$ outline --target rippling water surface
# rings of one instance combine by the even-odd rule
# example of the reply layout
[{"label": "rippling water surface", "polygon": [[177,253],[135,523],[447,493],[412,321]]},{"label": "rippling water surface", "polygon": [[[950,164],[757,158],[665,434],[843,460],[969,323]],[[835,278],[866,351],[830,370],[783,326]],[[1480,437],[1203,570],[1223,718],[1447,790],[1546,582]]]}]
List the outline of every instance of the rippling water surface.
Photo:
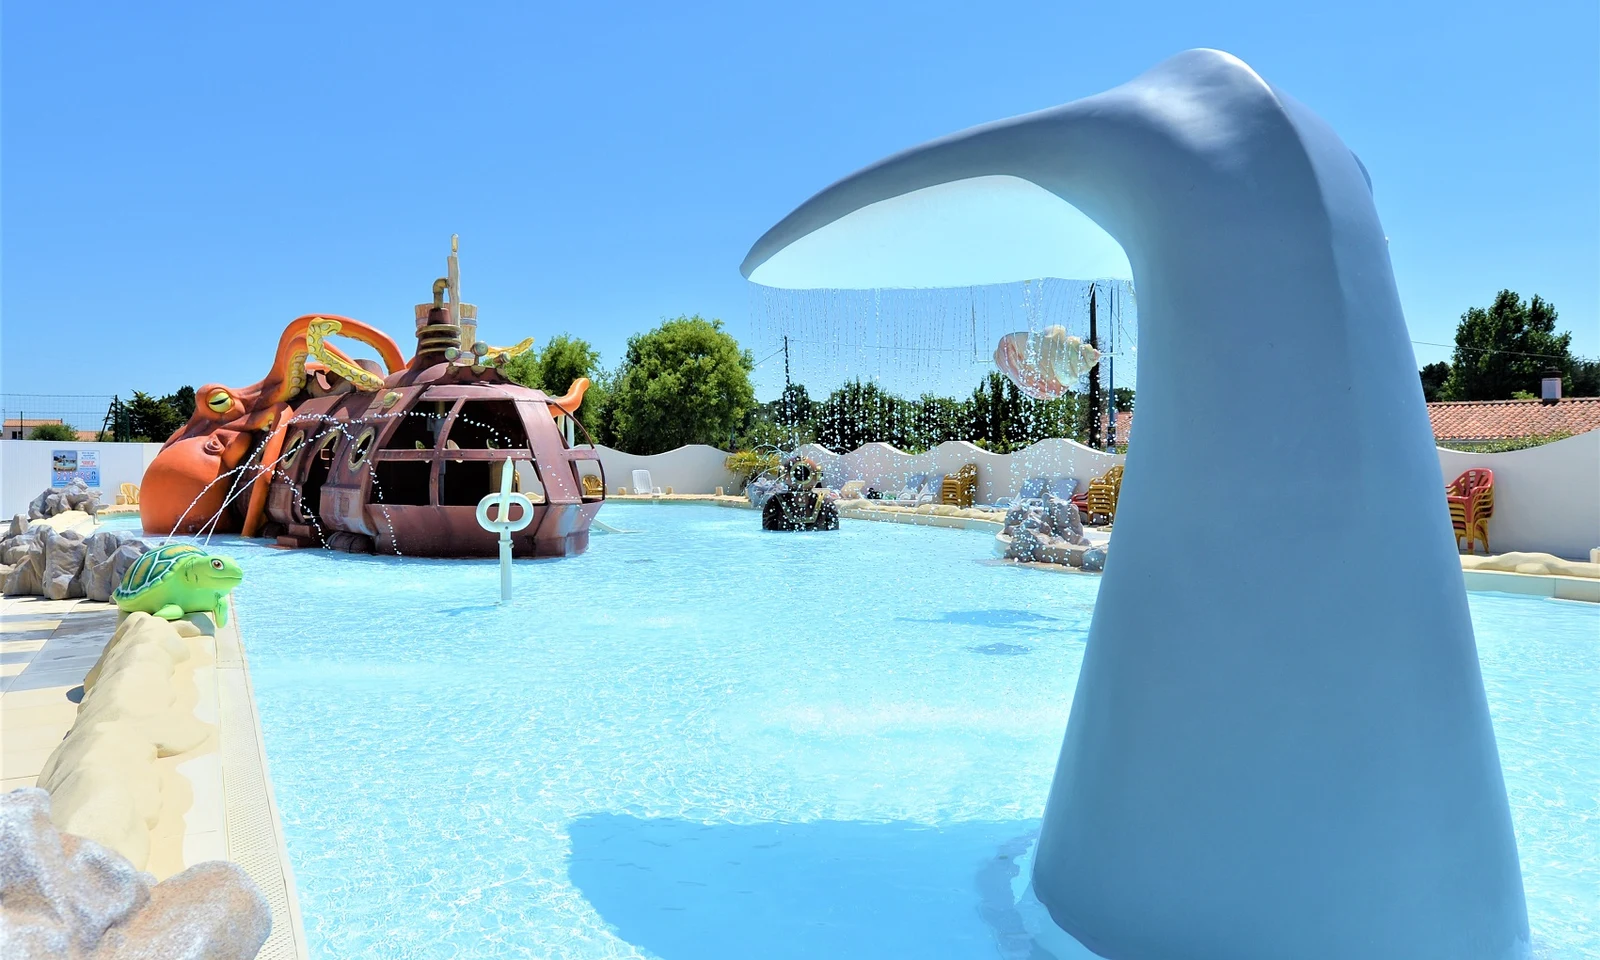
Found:
[{"label": "rippling water surface", "polygon": [[[1037,957],[1012,904],[1016,862],[1036,833],[1077,676],[1098,581],[990,565],[987,534],[847,521],[837,534],[763,534],[753,513],[705,506],[609,504],[603,519],[639,533],[597,536],[581,559],[517,562],[515,604],[498,607],[495,563],[354,557],[219,541],[248,571],[236,598],[308,937],[316,958],[561,957]],[[1568,958],[1600,954],[1600,607],[1480,593],[1471,597],[1477,636],[1513,808],[1538,956]]]}]

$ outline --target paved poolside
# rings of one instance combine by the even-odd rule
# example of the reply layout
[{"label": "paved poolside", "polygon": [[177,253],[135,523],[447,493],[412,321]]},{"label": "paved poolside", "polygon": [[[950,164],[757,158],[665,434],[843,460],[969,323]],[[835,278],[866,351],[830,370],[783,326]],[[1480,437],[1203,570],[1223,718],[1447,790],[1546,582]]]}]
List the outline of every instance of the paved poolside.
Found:
[{"label": "paved poolside", "polygon": [[[214,628],[203,614],[195,620],[207,633],[208,662],[194,664],[195,716],[218,730],[209,747],[168,760],[189,785],[193,797],[181,814],[181,833],[152,836],[152,862],[147,869],[166,875],[207,860],[231,860],[242,865],[269,901],[273,919],[272,933],[258,956],[270,960],[293,960],[307,955],[293,884],[274,805],[246,662],[235,617],[223,628]],[[42,765],[76,721],[83,678],[94,665],[118,624],[116,605],[80,599],[50,600],[38,597],[6,597],[0,600],[0,792],[35,785]]]},{"label": "paved poolside", "polygon": [[80,599],[50,600],[38,597],[6,597],[0,600],[0,791],[33,785],[45,760],[69,730],[76,717],[78,689],[115,629],[118,611],[114,605]]}]

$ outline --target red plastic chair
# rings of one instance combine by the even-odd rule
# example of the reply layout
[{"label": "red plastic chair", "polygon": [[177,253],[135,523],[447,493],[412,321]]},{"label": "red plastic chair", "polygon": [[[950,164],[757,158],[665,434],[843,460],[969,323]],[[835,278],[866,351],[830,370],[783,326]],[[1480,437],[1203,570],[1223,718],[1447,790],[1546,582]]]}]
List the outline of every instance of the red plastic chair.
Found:
[{"label": "red plastic chair", "polygon": [[1461,541],[1465,539],[1467,552],[1473,552],[1475,541],[1482,540],[1485,552],[1489,552],[1487,525],[1493,513],[1493,473],[1490,469],[1474,468],[1464,472],[1446,488],[1446,497],[1459,549]]}]

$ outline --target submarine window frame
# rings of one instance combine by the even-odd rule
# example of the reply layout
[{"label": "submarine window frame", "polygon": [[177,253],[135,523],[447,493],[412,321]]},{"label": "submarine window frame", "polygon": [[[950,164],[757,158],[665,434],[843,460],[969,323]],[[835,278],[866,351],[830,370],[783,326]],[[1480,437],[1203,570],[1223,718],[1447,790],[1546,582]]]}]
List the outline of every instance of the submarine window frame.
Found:
[{"label": "submarine window frame", "polygon": [[[495,491],[460,479],[450,480],[450,467],[457,464],[464,470],[476,470],[476,464],[490,464],[498,461],[471,457],[451,456],[466,451],[482,452],[489,449],[513,457],[517,490],[528,497],[535,507],[541,507],[548,503],[548,490],[543,472],[535,454],[535,446],[524,417],[523,405],[516,396],[486,394],[459,397],[453,400],[435,448],[435,505],[443,507],[474,506],[484,495]],[[468,413],[469,432],[477,433],[479,428],[494,433],[500,432],[486,420],[474,420],[470,416],[478,405],[504,405],[517,432],[521,434],[522,445],[503,448],[482,446],[450,447],[456,441],[458,427],[463,425],[462,413]],[[461,483],[467,484],[469,495],[455,496]]]},{"label": "submarine window frame", "polygon": [[277,467],[282,472],[286,474],[294,468],[300,455],[307,445],[308,432],[302,429],[294,432],[290,439],[285,445],[289,450],[280,456]]},{"label": "submarine window frame", "polygon": [[[332,478],[334,467],[334,456],[341,434],[338,429],[329,429],[303,446],[302,450],[311,450],[306,459],[306,472],[293,487],[296,495],[291,504],[291,511],[303,523],[320,525],[326,522],[320,511],[320,491]],[[327,462],[327,471],[317,486],[317,507],[309,507],[304,488],[309,483],[312,472],[316,470],[318,461]]]},{"label": "submarine window frame", "polygon": [[353,441],[348,459],[348,468],[352,471],[360,470],[368,458],[376,436],[376,428],[369,426]]}]

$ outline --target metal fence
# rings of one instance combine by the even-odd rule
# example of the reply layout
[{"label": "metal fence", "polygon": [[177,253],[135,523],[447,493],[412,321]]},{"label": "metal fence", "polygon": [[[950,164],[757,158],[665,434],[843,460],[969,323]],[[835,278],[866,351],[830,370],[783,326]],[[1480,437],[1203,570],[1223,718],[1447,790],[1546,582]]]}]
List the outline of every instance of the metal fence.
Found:
[{"label": "metal fence", "polygon": [[40,426],[52,424],[68,425],[80,433],[97,435],[105,428],[108,432],[105,439],[113,439],[107,419],[117,398],[110,395],[68,395],[0,394],[0,412],[3,416],[4,439],[29,439],[31,433]]}]

